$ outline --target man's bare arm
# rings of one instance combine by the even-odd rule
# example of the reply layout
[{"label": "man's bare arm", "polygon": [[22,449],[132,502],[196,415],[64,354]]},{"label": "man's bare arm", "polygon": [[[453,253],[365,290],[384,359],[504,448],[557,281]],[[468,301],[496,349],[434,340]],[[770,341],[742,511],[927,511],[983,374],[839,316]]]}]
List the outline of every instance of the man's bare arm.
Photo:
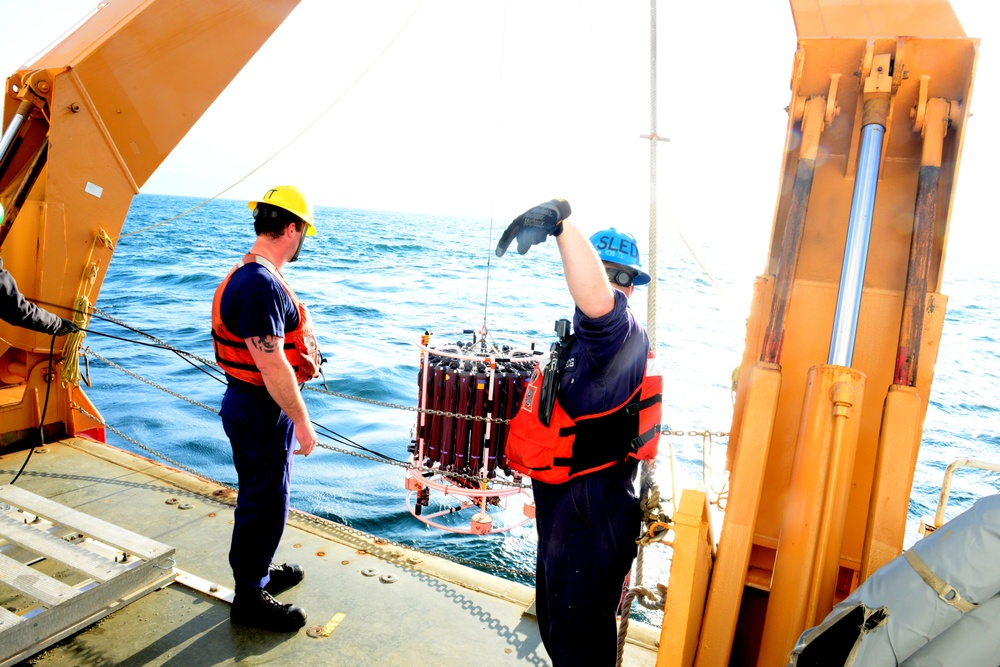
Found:
[{"label": "man's bare arm", "polygon": [[296,453],[309,454],[315,446],[317,437],[310,421],[307,409],[300,393],[293,369],[283,352],[284,338],[271,335],[267,335],[244,339],[247,345],[255,364],[262,374],[265,386],[272,398],[294,424],[299,447]]},{"label": "man's bare arm", "polygon": [[602,262],[592,244],[568,218],[562,222],[563,231],[557,238],[568,288],[577,306],[587,317],[596,318],[606,314],[614,308],[615,298]]}]

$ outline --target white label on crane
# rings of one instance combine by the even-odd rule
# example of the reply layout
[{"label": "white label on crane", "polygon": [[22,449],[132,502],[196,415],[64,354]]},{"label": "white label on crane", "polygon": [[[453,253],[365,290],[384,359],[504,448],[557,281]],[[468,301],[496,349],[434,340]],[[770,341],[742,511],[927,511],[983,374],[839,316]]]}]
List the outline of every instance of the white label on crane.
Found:
[{"label": "white label on crane", "polygon": [[87,181],[85,188],[85,192],[99,198],[101,197],[103,192],[103,188],[97,185]]}]

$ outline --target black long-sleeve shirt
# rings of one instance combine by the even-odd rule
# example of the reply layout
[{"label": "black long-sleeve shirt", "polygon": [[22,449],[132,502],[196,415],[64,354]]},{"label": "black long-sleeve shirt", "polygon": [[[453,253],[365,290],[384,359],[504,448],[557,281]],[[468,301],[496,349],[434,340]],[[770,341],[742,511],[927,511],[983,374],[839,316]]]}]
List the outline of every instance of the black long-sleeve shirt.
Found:
[{"label": "black long-sleeve shirt", "polygon": [[61,318],[29,302],[19,291],[15,280],[11,274],[3,268],[2,258],[0,260],[0,319],[13,325],[48,334],[54,334],[61,328],[62,324]]}]

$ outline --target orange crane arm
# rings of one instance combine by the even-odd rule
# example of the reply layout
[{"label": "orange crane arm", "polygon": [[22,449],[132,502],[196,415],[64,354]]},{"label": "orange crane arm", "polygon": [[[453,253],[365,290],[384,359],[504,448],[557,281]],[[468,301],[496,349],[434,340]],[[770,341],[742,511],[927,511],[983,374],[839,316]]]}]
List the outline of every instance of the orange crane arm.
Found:
[{"label": "orange crane arm", "polygon": [[[23,295],[65,318],[96,300],[133,197],[209,106],[296,6],[299,0],[252,2],[241,0],[120,0],[103,5],[86,22],[29,66],[7,77],[0,159],[0,203],[8,214],[0,230],[0,250],[5,267],[16,279]],[[44,394],[43,372],[32,372],[49,348],[49,337],[0,322],[0,382],[21,388],[0,398],[0,406],[18,404],[18,417],[5,427],[20,430],[38,426],[38,407],[32,404],[32,388]],[[46,421],[62,422],[70,434],[94,425],[74,426],[68,397],[59,396],[49,408]],[[72,400],[89,404],[75,387]]]}]

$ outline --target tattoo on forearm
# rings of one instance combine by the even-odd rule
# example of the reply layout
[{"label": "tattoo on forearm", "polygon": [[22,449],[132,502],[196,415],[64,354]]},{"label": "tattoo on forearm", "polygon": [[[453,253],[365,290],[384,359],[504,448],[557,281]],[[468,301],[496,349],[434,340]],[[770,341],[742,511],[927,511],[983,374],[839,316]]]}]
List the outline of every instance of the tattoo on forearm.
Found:
[{"label": "tattoo on forearm", "polygon": [[260,336],[253,340],[252,343],[257,350],[266,353],[271,353],[277,350],[277,345],[273,336]]}]

